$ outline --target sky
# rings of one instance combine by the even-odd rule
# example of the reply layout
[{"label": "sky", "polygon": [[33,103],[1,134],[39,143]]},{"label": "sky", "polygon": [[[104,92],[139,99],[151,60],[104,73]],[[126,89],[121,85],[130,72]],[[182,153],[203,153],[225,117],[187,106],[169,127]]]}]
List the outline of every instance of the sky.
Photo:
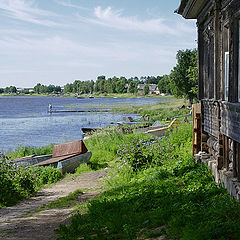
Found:
[{"label": "sky", "polygon": [[192,20],[186,20],[173,12],[179,6],[180,0],[0,0],[0,87],[6,87],[12,85],[19,87],[32,87],[39,83],[46,85],[52,84],[63,86],[76,80],[96,80],[97,76],[104,75],[108,77],[119,76],[131,77],[168,75],[176,63],[176,51],[191,48],[196,48],[196,22]]}]

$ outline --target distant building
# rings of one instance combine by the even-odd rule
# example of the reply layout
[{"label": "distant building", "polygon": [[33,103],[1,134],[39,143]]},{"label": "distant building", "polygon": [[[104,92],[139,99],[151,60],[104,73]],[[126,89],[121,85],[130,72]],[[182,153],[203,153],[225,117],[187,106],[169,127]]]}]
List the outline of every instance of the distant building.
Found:
[{"label": "distant building", "polygon": [[[158,87],[156,84],[148,84],[149,87],[149,94],[153,94],[158,95],[160,94]],[[143,93],[144,91],[144,89],[145,85],[148,85],[146,84],[138,84],[137,89],[139,93]]]},{"label": "distant building", "polygon": [[158,88],[157,84],[148,84],[149,88],[149,94],[159,95],[160,93],[159,89]]}]

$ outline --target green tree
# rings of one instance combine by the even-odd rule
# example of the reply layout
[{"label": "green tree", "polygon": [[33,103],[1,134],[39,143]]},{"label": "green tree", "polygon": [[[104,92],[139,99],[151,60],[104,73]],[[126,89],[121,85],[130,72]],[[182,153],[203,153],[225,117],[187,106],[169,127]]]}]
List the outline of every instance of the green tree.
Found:
[{"label": "green tree", "polygon": [[171,72],[170,76],[171,84],[171,90],[176,97],[183,97],[187,99],[192,103],[193,99],[197,98],[196,90],[197,86],[197,78],[195,72],[196,74],[197,66],[197,50],[195,49],[192,50],[188,49],[186,50],[179,50],[177,54],[177,64],[173,69]]},{"label": "green tree", "polygon": [[144,87],[144,95],[148,95],[149,93],[149,87],[147,83]]},{"label": "green tree", "polygon": [[119,93],[126,93],[127,91],[127,86],[126,88],[127,80],[125,77],[120,77],[116,84],[116,92]]},{"label": "green tree", "polygon": [[171,94],[171,88],[170,79],[169,75],[165,75],[163,76],[159,77],[161,76],[156,77],[159,79],[158,84],[158,86],[160,93],[164,93]]},{"label": "green tree", "polygon": [[69,93],[73,92],[73,84],[69,84],[69,83],[65,85],[64,88],[64,93]]},{"label": "green tree", "polygon": [[35,86],[34,87],[34,92],[39,94],[41,91],[41,84],[39,83]]},{"label": "green tree", "polygon": [[137,92],[137,82],[133,81],[132,80],[129,84],[129,92],[133,94]]}]

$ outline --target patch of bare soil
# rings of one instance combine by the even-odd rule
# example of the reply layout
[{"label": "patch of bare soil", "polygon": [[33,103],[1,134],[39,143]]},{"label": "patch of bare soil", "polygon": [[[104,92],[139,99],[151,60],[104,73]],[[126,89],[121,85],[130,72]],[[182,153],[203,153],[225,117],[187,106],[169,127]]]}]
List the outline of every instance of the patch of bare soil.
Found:
[{"label": "patch of bare soil", "polygon": [[104,171],[85,173],[80,176],[81,177],[74,178],[70,176],[64,179],[52,186],[41,190],[35,196],[16,205],[16,206],[0,209],[0,240],[5,240],[9,239],[14,240],[38,240],[56,239],[57,235],[53,231],[61,224],[68,223],[74,210],[73,208],[53,209],[44,210],[40,212],[35,212],[39,207],[46,205],[79,189],[91,189],[85,193],[84,193],[79,196],[79,201],[84,202],[100,193],[100,190],[95,190],[102,185],[101,179],[107,175],[105,169]]}]

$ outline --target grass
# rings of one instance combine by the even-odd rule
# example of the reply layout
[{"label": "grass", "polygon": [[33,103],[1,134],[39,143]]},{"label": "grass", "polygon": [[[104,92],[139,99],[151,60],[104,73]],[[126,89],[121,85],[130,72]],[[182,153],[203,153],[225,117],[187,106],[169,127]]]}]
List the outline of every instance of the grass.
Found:
[{"label": "grass", "polygon": [[190,110],[186,109],[183,109],[179,110],[177,109],[183,105],[187,106],[188,105],[186,101],[182,99],[177,99],[173,97],[163,97],[168,99],[169,101],[164,102],[160,102],[154,105],[131,106],[127,106],[120,108],[114,109],[112,110],[116,112],[131,113],[139,114],[142,116],[149,116],[151,122],[152,121],[157,121],[157,120],[165,122],[165,121],[169,122],[173,117],[189,114]]},{"label": "grass", "polygon": [[79,189],[80,190],[77,190],[64,197],[62,197],[46,205],[41,206],[37,211],[47,210],[48,209],[65,208],[70,208],[75,206],[79,203],[78,200],[79,196],[83,194],[83,191]]},{"label": "grass", "polygon": [[5,159],[0,162],[0,189],[1,187],[0,195],[0,208],[14,205],[20,201],[27,198],[31,196],[44,185],[54,183],[60,180],[63,176],[60,171],[55,168],[51,167],[37,167],[25,168],[20,166],[16,166],[15,164],[7,162]]},{"label": "grass", "polygon": [[[105,192],[100,196],[93,199],[88,202],[86,211],[84,215],[80,212],[75,214],[70,225],[61,225],[57,232],[59,236],[58,240],[69,239],[146,239],[163,235],[168,239],[202,240],[206,239],[240,239],[240,206],[238,202],[230,197],[224,188],[216,185],[210,172],[204,164],[195,164],[191,155],[191,142],[192,128],[190,124],[185,124],[177,130],[169,133],[169,136],[153,143],[161,150],[153,163],[141,168],[137,171],[133,171],[131,165],[127,164],[122,161],[115,165],[110,174]],[[130,155],[126,151],[126,158]]]},{"label": "grass", "polygon": [[130,133],[132,134],[126,134],[122,132],[125,131],[121,128],[108,128],[110,129],[101,130],[94,133],[89,139],[85,140],[85,143],[89,151],[92,151],[92,156],[90,162],[91,168],[95,170],[107,167],[114,163],[117,158],[117,151],[120,145],[125,144],[132,141],[134,138],[141,139],[149,139],[150,137],[141,133],[136,134]]},{"label": "grass", "polygon": [[51,144],[51,145],[43,147],[38,148],[25,146],[26,147],[19,147],[15,152],[11,152],[7,154],[6,153],[6,157],[10,160],[16,159],[27,156],[34,155],[45,155],[52,154],[53,148],[53,144]]}]

